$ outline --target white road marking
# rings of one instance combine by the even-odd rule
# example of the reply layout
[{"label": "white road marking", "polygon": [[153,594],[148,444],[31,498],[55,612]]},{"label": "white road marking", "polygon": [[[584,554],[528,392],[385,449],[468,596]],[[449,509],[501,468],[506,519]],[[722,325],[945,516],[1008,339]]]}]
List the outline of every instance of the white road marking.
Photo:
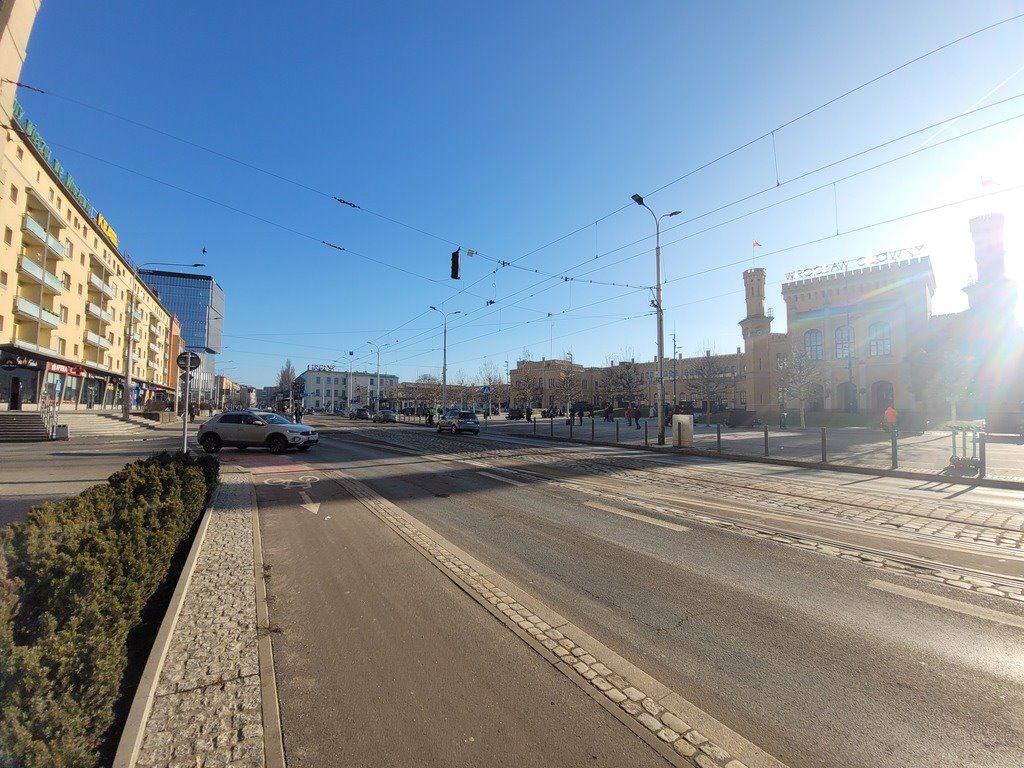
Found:
[{"label": "white road marking", "polygon": [[303,500],[304,504],[299,505],[308,511],[312,512],[313,514],[317,514],[320,506],[320,502],[313,502],[309,496],[305,491],[300,491],[300,496]]},{"label": "white road marking", "polygon": [[488,472],[482,471],[477,473],[482,476],[516,486],[520,486],[525,485],[525,483],[506,477]]},{"label": "white road marking", "polygon": [[654,518],[594,502],[584,502],[584,506],[586,506],[655,525],[672,530],[681,532],[690,531],[688,527],[681,525],[664,521]]},{"label": "white road marking", "polygon": [[1024,619],[1016,616],[982,607],[973,606],[948,598],[935,595],[903,586],[877,580],[869,581],[869,586],[876,589],[905,597],[967,615],[1006,625],[1024,629]]},{"label": "white road marking", "polygon": [[312,484],[319,481],[319,476],[304,475],[296,479],[294,478],[271,477],[263,481],[269,485],[280,485],[288,489],[299,488],[303,488],[307,489],[311,488]]}]

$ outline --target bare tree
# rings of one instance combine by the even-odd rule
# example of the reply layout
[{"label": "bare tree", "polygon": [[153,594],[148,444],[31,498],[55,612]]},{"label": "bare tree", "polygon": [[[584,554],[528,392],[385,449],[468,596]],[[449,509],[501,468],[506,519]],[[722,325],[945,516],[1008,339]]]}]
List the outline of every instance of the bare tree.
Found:
[{"label": "bare tree", "polygon": [[582,380],[580,368],[571,363],[560,370],[555,385],[555,392],[556,402],[560,404],[565,403],[565,412],[571,414],[573,403],[579,399],[581,390]]},{"label": "bare tree", "polygon": [[542,386],[536,379],[520,374],[513,379],[512,384],[512,393],[513,399],[518,405],[523,406],[540,401],[543,393]]},{"label": "bare tree", "polygon": [[692,369],[692,388],[701,400],[705,402],[706,425],[710,425],[712,405],[721,402],[729,382],[729,371],[710,350],[706,350]]},{"label": "bare tree", "polygon": [[806,427],[805,414],[807,405],[815,396],[820,397],[823,391],[823,380],[824,368],[808,357],[803,350],[787,355],[784,360],[780,387],[788,402],[795,402],[799,405],[801,429]]},{"label": "bare tree", "polygon": [[293,383],[297,377],[292,363],[289,358],[280,370],[277,383],[277,388],[279,392],[285,393],[290,391]]}]

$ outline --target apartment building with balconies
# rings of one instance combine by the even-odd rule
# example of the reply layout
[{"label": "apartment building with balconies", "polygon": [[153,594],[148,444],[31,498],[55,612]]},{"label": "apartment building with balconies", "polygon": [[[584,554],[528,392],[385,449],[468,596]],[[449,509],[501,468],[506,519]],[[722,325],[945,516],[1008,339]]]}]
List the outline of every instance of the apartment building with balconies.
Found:
[{"label": "apartment building with balconies", "polygon": [[176,379],[171,358],[174,318],[119,250],[116,231],[93,206],[41,136],[40,131],[17,102],[13,103],[11,128],[6,132],[0,170],[0,409],[35,409],[46,403],[65,408],[121,408],[126,370],[131,372],[132,386],[129,392],[133,407],[142,407],[148,400],[172,398]]}]

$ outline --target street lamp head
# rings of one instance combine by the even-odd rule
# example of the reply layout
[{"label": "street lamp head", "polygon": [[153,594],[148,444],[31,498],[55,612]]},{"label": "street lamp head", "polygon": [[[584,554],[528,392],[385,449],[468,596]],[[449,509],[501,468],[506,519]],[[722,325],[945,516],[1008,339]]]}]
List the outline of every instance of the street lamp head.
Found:
[{"label": "street lamp head", "polygon": [[461,314],[461,311],[457,310],[450,313],[452,315]]},{"label": "street lamp head", "polygon": [[668,217],[672,217],[678,215],[683,212],[677,210],[667,214]]},{"label": "street lamp head", "polygon": [[630,197],[635,203],[644,207],[645,203],[643,197],[638,194],[634,194]]},{"label": "street lamp head", "polygon": [[435,311],[439,311],[436,306],[430,306],[430,309]]}]

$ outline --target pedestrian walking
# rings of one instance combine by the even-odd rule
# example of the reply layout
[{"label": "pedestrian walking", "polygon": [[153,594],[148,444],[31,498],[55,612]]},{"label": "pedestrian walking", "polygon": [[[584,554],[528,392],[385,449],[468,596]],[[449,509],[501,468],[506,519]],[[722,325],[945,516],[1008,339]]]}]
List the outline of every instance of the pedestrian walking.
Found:
[{"label": "pedestrian walking", "polygon": [[656,407],[652,404],[649,410],[649,417],[653,419],[654,418],[656,417]]},{"label": "pedestrian walking", "polygon": [[631,402],[627,407],[625,412],[625,416],[627,421],[627,426],[631,427],[635,415],[635,411]]},{"label": "pedestrian walking", "polygon": [[198,413],[198,405],[192,402],[189,407],[189,418],[190,422],[194,422],[196,417]]},{"label": "pedestrian walking", "polygon": [[302,423],[303,410],[301,404],[296,404],[293,410],[293,415],[295,423],[300,424]]},{"label": "pedestrian walking", "polygon": [[611,404],[608,404],[605,409],[605,422],[612,422],[612,416],[613,410]]}]

